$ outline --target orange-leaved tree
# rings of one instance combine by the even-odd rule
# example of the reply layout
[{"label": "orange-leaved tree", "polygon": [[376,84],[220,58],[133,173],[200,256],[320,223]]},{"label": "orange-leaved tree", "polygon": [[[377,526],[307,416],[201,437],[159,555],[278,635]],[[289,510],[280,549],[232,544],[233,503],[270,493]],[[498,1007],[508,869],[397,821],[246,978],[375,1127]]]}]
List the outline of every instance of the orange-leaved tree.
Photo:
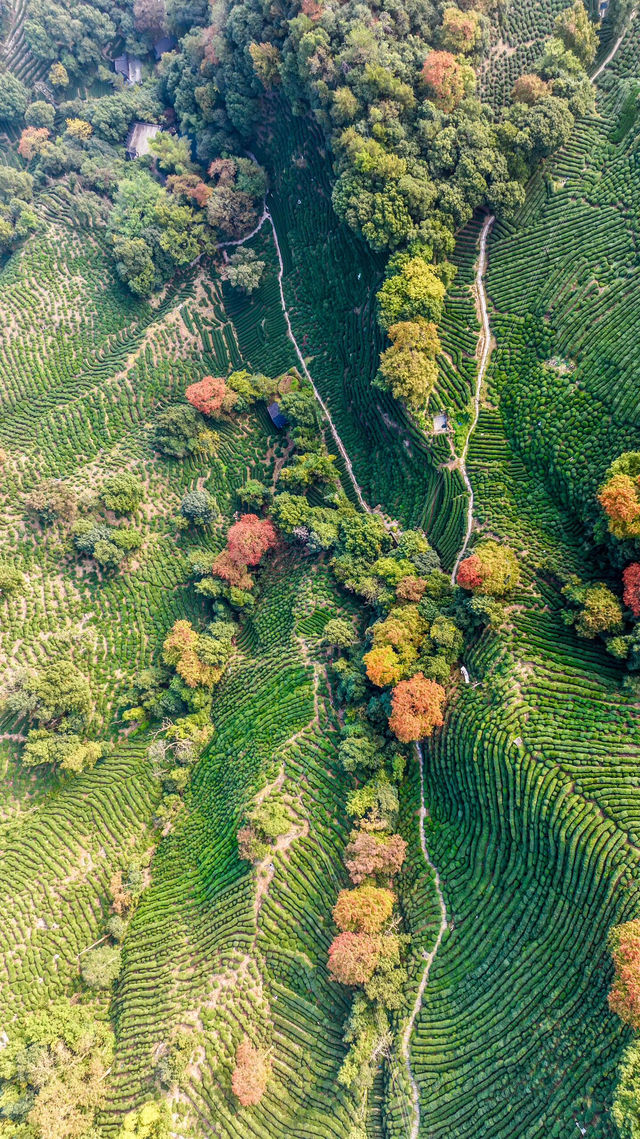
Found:
[{"label": "orange-leaved tree", "polygon": [[392,690],[392,711],[389,720],[389,727],[400,741],[404,743],[415,741],[431,736],[435,728],[443,725],[443,709],[446,697],[444,688],[436,682],[425,677],[421,671],[409,679],[402,681]]},{"label": "orange-leaved tree", "polygon": [[203,663],[198,654],[199,635],[188,620],[181,619],[176,621],[165,639],[163,646],[163,658],[167,664],[172,665],[189,687],[210,687],[220,679],[222,670]]},{"label": "orange-leaved tree", "polygon": [[626,567],[622,575],[624,588],[623,595],[624,604],[631,610],[634,616],[640,616],[640,563],[632,563]]},{"label": "orange-leaved tree", "polygon": [[640,918],[613,927],[610,934],[610,943],[615,969],[614,981],[609,994],[609,1005],[623,1020],[637,1030],[640,1026]]},{"label": "orange-leaved tree", "polygon": [[364,933],[342,932],[332,942],[329,949],[329,970],[335,979],[346,985],[364,985],[370,980],[381,955],[381,937]]},{"label": "orange-leaved tree", "polygon": [[427,57],[422,68],[422,78],[427,88],[429,97],[444,111],[448,113],[454,110],[473,86],[474,73],[471,67],[460,62],[450,51],[431,51]]},{"label": "orange-leaved tree", "polygon": [[619,539],[627,539],[640,538],[640,452],[626,452],[619,456],[608,469],[606,478],[598,493],[598,499],[607,516],[609,532]]},{"label": "orange-leaved tree", "polygon": [[185,394],[186,398],[190,404],[203,414],[211,417],[216,415],[221,411],[230,411],[238,400],[235,392],[228,388],[224,379],[220,377],[205,376],[202,380],[187,387]]},{"label": "orange-leaved tree", "polygon": [[374,934],[379,932],[391,917],[395,900],[395,896],[391,890],[366,884],[351,890],[345,889],[340,891],[333,913],[334,922],[341,931]]},{"label": "orange-leaved tree", "polygon": [[265,1054],[252,1044],[246,1033],[236,1051],[236,1065],[232,1074],[232,1090],[242,1106],[254,1106],[259,1103],[265,1092],[270,1072],[269,1062]]}]

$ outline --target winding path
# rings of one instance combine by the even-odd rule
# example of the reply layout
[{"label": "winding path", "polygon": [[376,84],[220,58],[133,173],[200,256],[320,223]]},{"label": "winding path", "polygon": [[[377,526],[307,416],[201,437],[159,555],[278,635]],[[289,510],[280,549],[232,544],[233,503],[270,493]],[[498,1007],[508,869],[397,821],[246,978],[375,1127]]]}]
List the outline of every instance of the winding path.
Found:
[{"label": "winding path", "polygon": [[354,473],[351,461],[335,425],[328,407],[317,388],[309,371],[304,357],[293,332],[291,322],[285,300],[283,286],[284,266],[275,223],[266,203],[262,216],[253,230],[243,238],[219,244],[221,248],[241,245],[252,239],[260,230],[267,220],[271,226],[278,262],[278,282],[281,306],[287,329],[287,335],[293,346],[301,368],[312,388],[316,399],[319,404],[344,463],[360,506],[366,513],[372,513],[371,508],[365,500]]},{"label": "winding path", "polygon": [[619,37],[615,43],[611,51],[599,66],[590,78],[590,82],[593,84],[611,62],[617,53],[629,29],[637,14],[637,10],[635,7],[631,12],[627,21]]},{"label": "winding path", "polygon": [[418,1139],[420,1123],[420,1104],[419,1089],[412,1071],[410,1059],[410,1043],[416,1018],[420,1011],[431,968],[440,946],[444,934],[448,927],[448,917],[438,871],[431,859],[426,844],[424,825],[427,814],[424,797],[424,760],[421,745],[416,743],[415,748],[419,763],[420,779],[420,805],[419,825],[420,841],[423,858],[428,868],[433,875],[440,913],[440,922],[436,940],[430,952],[423,951],[425,964],[413,1007],[402,1036],[402,1052],[411,1086],[412,1112],[410,1139]]},{"label": "winding path", "polygon": [[467,434],[462,451],[458,459],[458,466],[468,492],[467,521],[464,540],[457,556],[452,572],[451,581],[455,583],[458,568],[467,550],[473,527],[474,499],[474,492],[466,467],[466,462],[470,441],[479,419],[480,403],[482,385],[491,353],[492,342],[484,281],[487,264],[487,240],[496,218],[489,214],[484,223],[480,236],[480,250],[475,280],[475,292],[477,305],[481,321],[481,329],[478,342],[479,357],[474,398],[474,415]]}]

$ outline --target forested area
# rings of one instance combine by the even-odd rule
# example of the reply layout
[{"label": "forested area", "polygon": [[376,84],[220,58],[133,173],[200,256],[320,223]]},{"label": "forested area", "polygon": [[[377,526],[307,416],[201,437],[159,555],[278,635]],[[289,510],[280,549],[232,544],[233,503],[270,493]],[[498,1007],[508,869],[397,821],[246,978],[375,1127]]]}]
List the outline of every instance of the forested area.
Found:
[{"label": "forested area", "polygon": [[[636,241],[637,33],[630,0],[612,0],[603,23],[599,5],[543,0],[525,12],[512,0],[310,0],[269,6],[249,0],[104,0],[76,5],[33,0],[0,6],[0,304],[4,313],[0,597],[4,609],[0,819],[9,919],[1,939],[0,1135],[9,1139],[166,1139],[175,1133],[356,1139],[485,1134],[494,1139],[571,1135],[583,1118],[598,1139],[636,1139],[640,1128],[636,1041],[639,964],[634,807],[618,806],[619,789],[635,786],[637,674],[640,669],[640,462],[634,419],[603,418],[582,356],[562,327],[616,278],[631,292],[635,259],[618,234],[589,277],[584,240],[577,280],[560,281],[562,320],[547,302],[529,219],[568,201],[621,210]],[[492,215],[500,244],[515,241],[514,272],[505,259],[476,267],[479,220]],[[593,70],[619,38],[625,62],[596,98]],[[412,514],[402,472],[426,467],[427,500]],[[575,138],[603,136],[601,168],[571,157]],[[580,924],[580,948],[545,941],[573,912]],[[478,1131],[466,1101],[479,1080],[488,1085],[484,1128]],[[552,219],[563,272],[569,265],[562,212]],[[578,1046],[581,1024],[594,1035],[592,1075]],[[509,958],[517,969],[532,962],[511,1005]],[[594,752],[605,789],[579,773]],[[368,450],[385,475],[374,482],[359,451]],[[503,1112],[505,1079],[512,1082],[511,1122]],[[476,327],[488,295],[490,330]],[[558,269],[545,237],[550,283]],[[627,376],[612,356],[605,375]],[[468,938],[474,908],[483,930]],[[558,442],[557,407],[567,410]]]}]

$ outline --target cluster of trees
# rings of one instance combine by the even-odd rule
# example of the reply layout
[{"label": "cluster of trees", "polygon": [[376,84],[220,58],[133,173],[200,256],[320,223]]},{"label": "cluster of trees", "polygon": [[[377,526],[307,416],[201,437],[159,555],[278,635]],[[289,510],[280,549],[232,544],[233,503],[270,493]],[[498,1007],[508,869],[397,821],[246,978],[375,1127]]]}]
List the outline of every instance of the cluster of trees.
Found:
[{"label": "cluster of trees", "polygon": [[[309,0],[297,13],[249,0],[242,4],[214,4],[208,26],[192,29],[163,67],[164,93],[174,106],[182,130],[195,136],[201,162],[237,147],[236,136],[248,141],[263,115],[263,97],[281,93],[296,113],[310,106],[328,141],[335,170],[333,201],[336,212],[376,250],[404,253],[405,263],[393,263],[380,296],[381,319],[395,350],[385,361],[377,380],[415,408],[425,405],[433,385],[437,338],[415,320],[435,321],[451,274],[445,264],[456,231],[483,205],[506,217],[524,201],[524,186],[539,161],[568,139],[576,116],[593,108],[593,92],[585,74],[597,47],[597,33],[581,0],[560,14],[533,72],[516,82],[511,103],[497,115],[476,94],[476,72],[488,42],[488,5],[480,0],[442,5],[426,0],[402,9],[365,8],[355,0]],[[397,323],[407,321],[415,326],[398,330]],[[417,288],[421,298],[413,305],[411,295]],[[410,359],[413,347],[421,359]]]},{"label": "cluster of trees", "polygon": [[39,670],[23,670],[8,678],[5,684],[3,703],[4,710],[26,724],[28,728],[21,759],[26,766],[48,766],[55,772],[76,773],[91,768],[108,749],[106,744],[94,741],[88,735],[93,704],[91,689],[86,678],[70,660],[60,660]]},{"label": "cluster of trees", "polygon": [[91,1004],[59,999],[36,1011],[21,1014],[7,1026],[7,1039],[0,1053],[0,1130],[7,1135],[23,1136],[27,1139],[64,1139],[97,1134],[98,1115],[103,1101],[105,1079],[113,1061],[115,1040],[109,1024]]},{"label": "cluster of trees", "polygon": [[33,179],[28,172],[17,170],[10,166],[1,166],[0,171],[0,254],[12,251],[26,237],[37,228],[37,218],[32,206],[33,194]]}]

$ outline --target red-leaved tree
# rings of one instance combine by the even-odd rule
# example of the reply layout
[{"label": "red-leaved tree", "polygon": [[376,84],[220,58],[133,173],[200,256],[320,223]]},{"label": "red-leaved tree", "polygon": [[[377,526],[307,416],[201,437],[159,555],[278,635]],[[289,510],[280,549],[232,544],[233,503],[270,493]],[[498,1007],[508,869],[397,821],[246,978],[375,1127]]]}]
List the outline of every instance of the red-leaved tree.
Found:
[{"label": "red-leaved tree", "polygon": [[399,872],[405,859],[407,843],[400,835],[382,836],[366,831],[353,832],[345,851],[345,864],[354,885],[359,885],[369,877],[380,876],[386,879],[391,879]]},{"label": "red-leaved tree", "polygon": [[611,932],[610,941],[615,970],[614,982],[609,994],[609,1005],[623,1020],[637,1030],[640,1026],[640,918],[614,927]]},{"label": "red-leaved tree", "polygon": [[451,112],[463,99],[465,92],[465,71],[454,55],[447,51],[431,51],[425,60],[422,70],[422,77],[427,87],[430,97],[446,112]]},{"label": "red-leaved tree", "polygon": [[185,394],[187,400],[201,413],[208,416],[215,416],[221,409],[230,410],[238,398],[236,393],[228,389],[224,379],[220,377],[205,376],[202,380],[187,387]]},{"label": "red-leaved tree", "polygon": [[435,728],[443,725],[443,709],[446,697],[444,688],[436,682],[425,677],[421,671],[408,680],[402,681],[392,690],[392,711],[389,721],[389,726],[398,739],[405,743],[422,739],[431,736]]},{"label": "red-leaved tree", "polygon": [[242,1106],[254,1106],[258,1104],[265,1092],[269,1074],[269,1064],[263,1053],[256,1048],[245,1035],[237,1050],[236,1057],[236,1065],[232,1075],[232,1089]]},{"label": "red-leaved tree", "polygon": [[254,566],[258,564],[266,552],[277,545],[277,535],[272,522],[268,519],[262,519],[254,514],[246,514],[230,527],[227,537],[227,548],[229,555],[233,561],[249,566]]},{"label": "red-leaved tree", "polygon": [[461,562],[456,577],[456,583],[463,588],[470,591],[481,586],[483,582],[483,577],[480,559],[477,555],[472,554]]},{"label": "red-leaved tree", "polygon": [[623,597],[624,603],[632,612],[636,617],[640,615],[640,563],[632,563],[623,571],[623,582],[624,588]]}]

